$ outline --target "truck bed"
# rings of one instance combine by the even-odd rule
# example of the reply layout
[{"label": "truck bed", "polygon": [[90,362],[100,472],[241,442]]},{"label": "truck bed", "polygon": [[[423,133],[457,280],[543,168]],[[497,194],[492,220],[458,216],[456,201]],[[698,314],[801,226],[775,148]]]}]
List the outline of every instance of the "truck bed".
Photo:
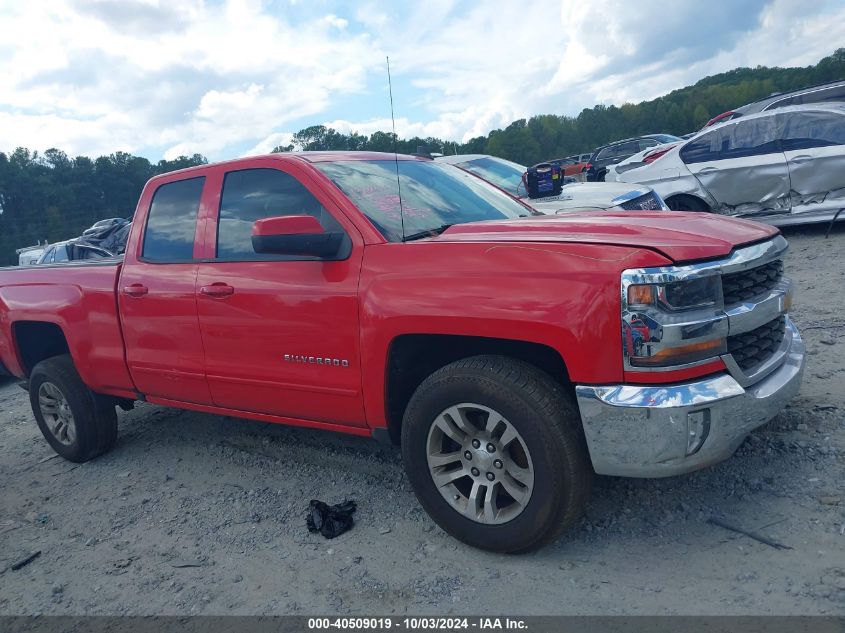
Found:
[{"label": "truck bed", "polygon": [[[62,332],[67,347],[73,350],[78,371],[85,382],[96,391],[130,397],[134,394],[134,388],[126,365],[123,340],[117,306],[116,286],[123,260],[116,258],[37,266],[0,268],[0,362],[14,375],[24,377],[32,368],[25,358],[19,358],[11,344],[16,336],[35,337],[45,345],[56,345],[57,328]],[[29,327],[29,322],[45,322],[48,326]]]}]

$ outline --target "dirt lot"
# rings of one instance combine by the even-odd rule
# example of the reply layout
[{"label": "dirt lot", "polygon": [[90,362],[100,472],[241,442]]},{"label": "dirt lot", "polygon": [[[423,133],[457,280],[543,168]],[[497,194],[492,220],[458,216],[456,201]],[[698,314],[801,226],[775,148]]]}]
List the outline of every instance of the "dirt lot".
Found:
[{"label": "dirt lot", "polygon": [[[808,344],[809,360],[802,392],[784,413],[752,434],[731,460],[708,470],[664,481],[597,478],[586,518],[559,542],[529,556],[497,556],[468,548],[444,534],[419,508],[403,473],[397,451],[371,441],[142,405],[120,418],[120,441],[113,452],[89,464],[75,465],[54,457],[33,421],[26,393],[9,381],[0,384],[0,614],[309,614],[313,613],[622,614],[845,614],[845,301],[845,222],[826,241],[820,227],[785,231],[792,244],[786,267],[798,286],[794,316]],[[332,542],[306,532],[304,512],[312,497],[335,502],[352,496],[359,504],[355,529]],[[706,522],[714,514],[792,548],[778,549]],[[41,556],[16,572],[9,566],[37,550]]]}]

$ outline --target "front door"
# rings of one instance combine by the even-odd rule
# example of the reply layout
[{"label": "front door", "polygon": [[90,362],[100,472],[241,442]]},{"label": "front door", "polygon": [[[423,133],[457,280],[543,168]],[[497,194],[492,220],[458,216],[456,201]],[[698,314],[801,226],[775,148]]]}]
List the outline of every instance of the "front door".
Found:
[{"label": "front door", "polygon": [[781,148],[775,116],[738,121],[713,130],[686,145],[680,155],[690,171],[717,202],[715,211],[731,215],[769,215],[773,213],[788,213],[790,203],[789,176],[785,158]]},{"label": "front door", "polygon": [[[330,201],[320,199],[303,183],[309,180],[278,169],[278,161],[267,161],[266,166],[227,172],[223,165],[217,179],[222,182],[218,218],[207,226],[206,242],[210,257],[199,264],[196,288],[200,328],[205,349],[205,366],[214,404],[230,409],[365,427],[361,381],[357,290],[363,246],[357,231]],[[349,241],[345,260],[324,261],[312,256],[300,257],[261,255],[254,252],[251,241],[252,226],[256,220],[284,215],[314,215],[327,231],[344,231]]]},{"label": "front door", "polygon": [[777,115],[783,119],[783,146],[790,177],[793,214],[835,211],[845,206],[845,129],[845,113],[818,110],[791,112]]}]

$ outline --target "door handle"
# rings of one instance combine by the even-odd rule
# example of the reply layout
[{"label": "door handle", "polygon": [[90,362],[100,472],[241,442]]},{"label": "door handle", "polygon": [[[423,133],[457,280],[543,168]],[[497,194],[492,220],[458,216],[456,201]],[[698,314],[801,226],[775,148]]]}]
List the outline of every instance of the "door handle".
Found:
[{"label": "door handle", "polygon": [[141,297],[148,294],[148,288],[142,284],[136,283],[137,284],[132,284],[123,288],[122,291],[123,294],[129,297]]},{"label": "door handle", "polygon": [[800,163],[809,161],[813,159],[813,157],[809,155],[798,155],[798,156],[791,157],[790,162]]},{"label": "door handle", "polygon": [[213,297],[223,297],[232,295],[234,292],[234,288],[223,282],[217,282],[210,285],[200,287],[200,292],[205,295]]},{"label": "door handle", "polygon": [[698,173],[701,174],[714,172],[718,169],[715,167],[709,166],[711,167],[706,167],[699,170]]}]

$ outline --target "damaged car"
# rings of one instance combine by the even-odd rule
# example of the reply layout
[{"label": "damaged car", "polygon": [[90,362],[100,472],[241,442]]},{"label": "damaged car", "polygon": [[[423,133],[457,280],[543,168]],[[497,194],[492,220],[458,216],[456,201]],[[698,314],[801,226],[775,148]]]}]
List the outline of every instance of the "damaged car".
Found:
[{"label": "damaged car", "polygon": [[618,174],[618,181],[647,185],[653,188],[673,210],[707,211],[726,215],[750,218],[778,226],[812,222],[832,221],[845,205],[845,104],[815,104],[803,106],[791,106],[747,116],[708,128],[682,144],[678,144],[651,162]]}]

